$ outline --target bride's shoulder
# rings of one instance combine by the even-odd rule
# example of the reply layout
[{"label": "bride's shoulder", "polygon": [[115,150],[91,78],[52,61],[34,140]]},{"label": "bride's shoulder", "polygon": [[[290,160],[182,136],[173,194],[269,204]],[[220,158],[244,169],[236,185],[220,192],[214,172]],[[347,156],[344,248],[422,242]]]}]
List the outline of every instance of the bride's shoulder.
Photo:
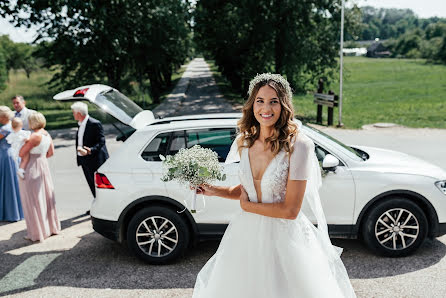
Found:
[{"label": "bride's shoulder", "polygon": [[241,158],[241,147],[238,147],[243,145],[245,141],[241,138],[243,137],[242,134],[238,134],[235,138],[231,146],[225,161],[226,164],[232,163],[239,162]]},{"label": "bride's shoulder", "polygon": [[295,135],[292,140],[293,151],[296,150],[300,151],[302,150],[306,151],[313,150],[314,148],[314,143],[311,138],[310,138],[305,134],[303,132],[299,132],[296,137]]}]

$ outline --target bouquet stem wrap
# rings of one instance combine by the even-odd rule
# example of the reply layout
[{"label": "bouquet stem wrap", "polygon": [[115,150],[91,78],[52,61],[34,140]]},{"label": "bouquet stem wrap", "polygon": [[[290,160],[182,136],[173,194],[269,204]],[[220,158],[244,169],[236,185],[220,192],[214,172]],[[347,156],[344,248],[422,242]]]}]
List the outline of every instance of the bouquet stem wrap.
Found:
[{"label": "bouquet stem wrap", "polygon": [[196,203],[197,197],[196,188],[194,188],[193,191],[193,196],[192,200],[191,213],[196,213]]}]

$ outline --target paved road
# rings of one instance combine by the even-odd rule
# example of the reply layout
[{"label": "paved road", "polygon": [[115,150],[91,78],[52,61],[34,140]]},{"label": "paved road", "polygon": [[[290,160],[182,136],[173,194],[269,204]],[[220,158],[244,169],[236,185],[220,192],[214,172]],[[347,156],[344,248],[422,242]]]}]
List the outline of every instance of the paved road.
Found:
[{"label": "paved road", "polygon": [[[63,229],[61,235],[53,237],[40,244],[31,244],[25,240],[25,223],[0,223],[0,294],[16,297],[141,297],[191,297],[196,274],[218,247],[218,242],[205,242],[190,250],[185,257],[174,264],[163,266],[152,266],[142,263],[131,255],[126,247],[105,239],[93,231],[88,217],[84,215],[92,199],[90,192],[81,170],[75,165],[74,144],[75,130],[52,131],[56,147],[56,152],[50,163],[56,186],[57,206]],[[377,257],[368,252],[358,240],[334,240],[334,244],[344,247],[343,260],[359,297],[442,297],[446,291],[446,236],[427,242],[415,255],[405,258],[393,259]],[[343,130],[322,127],[321,129],[347,143],[377,146],[401,151],[421,157],[446,169],[446,157],[442,148],[446,148],[446,130],[391,128],[393,129]],[[212,89],[211,77],[201,61],[196,61],[197,69],[188,69],[201,79],[189,81],[189,90]],[[195,102],[190,105],[186,96],[180,100],[185,111],[200,112],[194,108],[200,102],[206,102],[207,97],[197,97],[199,91],[193,91],[189,99]],[[107,145],[111,154],[122,144],[115,141],[113,128],[107,127]],[[218,100],[213,104],[225,106],[226,102]]]}]

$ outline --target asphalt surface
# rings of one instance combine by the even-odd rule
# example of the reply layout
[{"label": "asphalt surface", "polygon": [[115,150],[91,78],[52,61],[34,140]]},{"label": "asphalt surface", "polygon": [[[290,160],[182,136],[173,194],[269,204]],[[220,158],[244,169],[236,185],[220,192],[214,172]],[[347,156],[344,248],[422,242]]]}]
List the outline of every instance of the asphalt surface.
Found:
[{"label": "asphalt surface", "polygon": [[[218,241],[204,242],[189,250],[184,257],[173,264],[162,266],[154,266],[143,263],[134,257],[125,246],[111,241],[94,232],[88,216],[84,214],[93,199],[81,169],[75,165],[74,129],[51,131],[56,148],[54,157],[49,160],[54,180],[58,213],[62,223],[62,233],[41,243],[33,244],[23,238],[25,234],[25,222],[10,223],[0,222],[0,296],[27,297],[190,297],[197,273],[218,247]],[[446,292],[446,236],[431,240],[427,240],[415,254],[409,257],[392,259],[375,256],[365,248],[360,241],[334,239],[333,244],[345,248],[342,257],[358,297],[444,297]],[[349,130],[321,127],[320,129],[346,143],[379,147],[402,151],[422,158],[446,169],[446,130],[397,128],[378,129],[371,126],[361,130]],[[212,93],[217,100],[208,106],[209,97],[200,95],[200,89],[214,90],[211,74],[199,59],[189,70],[198,80],[191,76],[185,84],[184,94],[176,95],[185,113],[199,113],[225,110],[228,104],[216,93]],[[116,133],[113,127],[106,126],[106,138],[110,155],[122,144],[114,140]],[[179,112],[166,106],[165,115]]]}]

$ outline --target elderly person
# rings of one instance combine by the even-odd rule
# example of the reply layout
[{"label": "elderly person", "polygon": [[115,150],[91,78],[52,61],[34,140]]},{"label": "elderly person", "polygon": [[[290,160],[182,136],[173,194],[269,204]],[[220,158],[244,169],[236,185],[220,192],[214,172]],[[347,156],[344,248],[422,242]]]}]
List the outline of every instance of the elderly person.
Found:
[{"label": "elderly person", "polygon": [[94,174],[97,170],[106,160],[109,157],[105,142],[105,138],[102,123],[88,115],[88,107],[85,103],[79,102],[75,102],[71,107],[74,119],[78,121],[79,127],[76,136],[76,144],[77,164],[82,167],[85,177],[94,197],[96,196],[94,178]]},{"label": "elderly person", "polygon": [[20,179],[19,184],[27,229],[27,237],[32,241],[42,241],[52,235],[59,233],[61,229],[60,222],[57,216],[56,212],[54,188],[47,159],[54,154],[54,146],[50,135],[44,129],[46,122],[45,116],[38,112],[34,112],[29,117],[29,128],[33,131],[28,142],[21,148],[19,155],[23,157],[29,153],[29,161],[25,169],[27,174],[24,180]]},{"label": "elderly person", "polygon": [[36,111],[26,108],[26,102],[23,96],[19,95],[17,95],[11,98],[15,113],[14,117],[20,118],[22,120],[23,124],[23,129],[28,130],[30,130],[28,122],[28,118],[31,114],[35,112]]},{"label": "elderly person", "polygon": [[18,221],[23,219],[23,214],[20,199],[20,195],[18,183],[18,179],[16,174],[17,170],[10,144],[6,141],[6,137],[12,132],[11,123],[14,113],[6,106],[0,106],[0,221]]}]

